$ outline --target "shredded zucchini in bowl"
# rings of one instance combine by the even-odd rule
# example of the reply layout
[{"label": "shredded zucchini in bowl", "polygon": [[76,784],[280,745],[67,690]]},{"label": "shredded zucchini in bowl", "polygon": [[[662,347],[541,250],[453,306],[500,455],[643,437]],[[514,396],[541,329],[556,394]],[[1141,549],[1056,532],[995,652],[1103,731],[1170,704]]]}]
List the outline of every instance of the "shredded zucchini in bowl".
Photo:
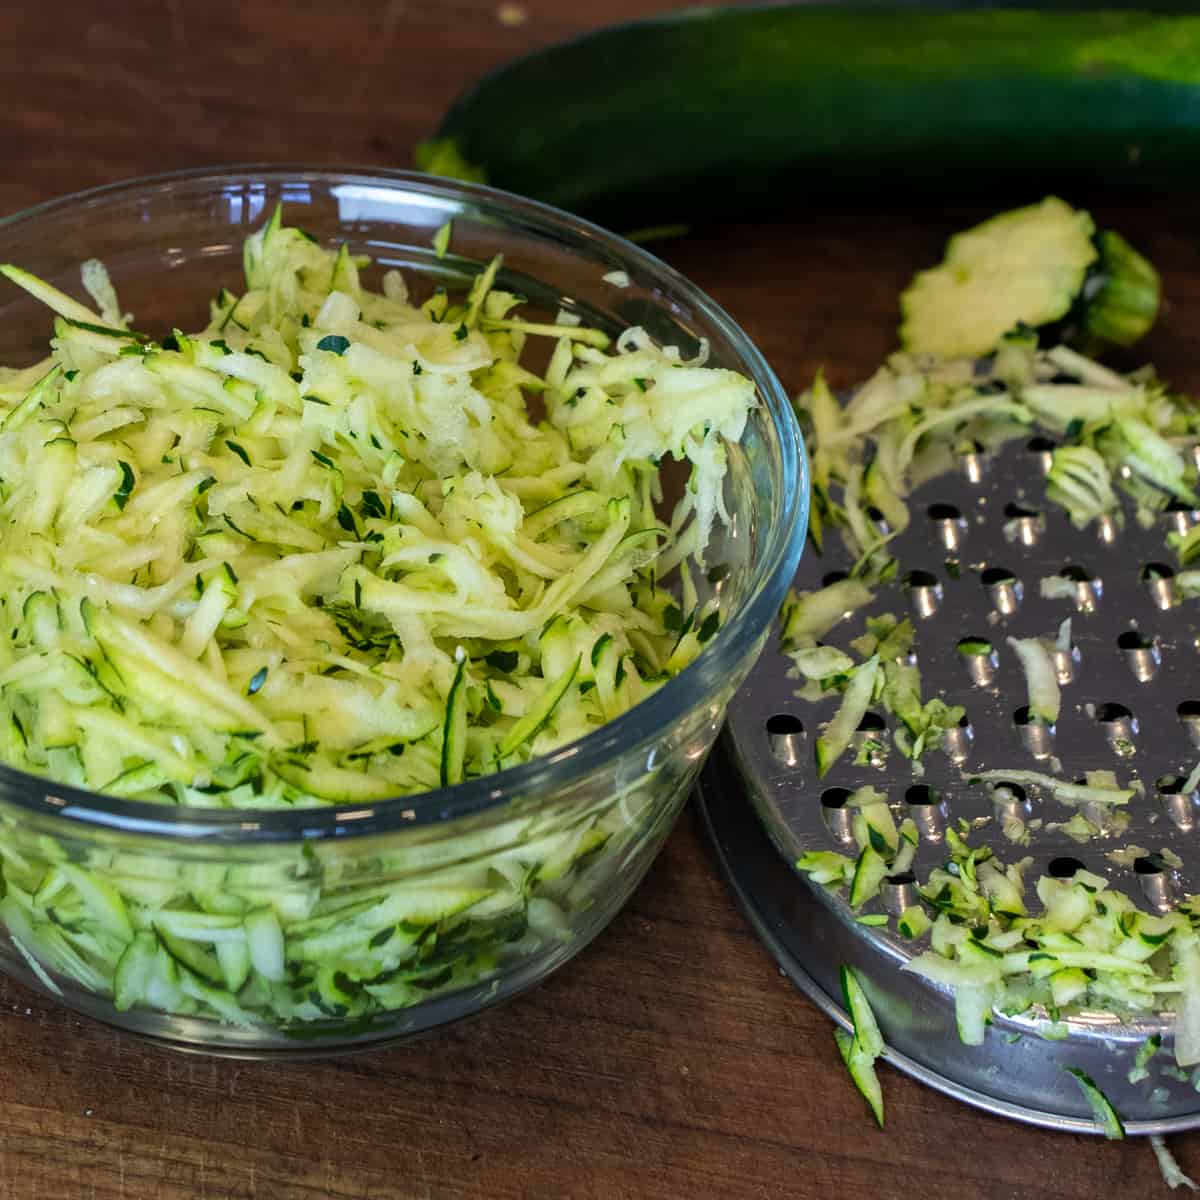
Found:
[{"label": "shredded zucchini in bowl", "polygon": [[[699,604],[688,580],[724,510],[725,443],[739,440],[756,397],[751,380],[657,346],[638,328],[616,341],[563,312],[553,324],[522,320],[519,297],[496,287],[497,260],[459,301],[440,290],[418,307],[394,270],[372,292],[360,278],[366,259],[322,247],[276,215],[245,243],[246,291],[218,295],[205,330],[153,340],[131,328],[102,266],[89,262],[82,271],[95,311],[13,266],[3,272],[57,313],[49,358],[32,368],[0,372],[0,763],[108,794],[193,806],[250,808],[364,801],[414,794],[506,767],[578,738],[636,704],[693,660],[721,623],[716,604]],[[661,518],[663,459],[687,463],[691,479],[669,521]],[[548,368],[537,374],[521,363],[527,341],[552,338]],[[677,570],[681,586],[661,586]]]}]

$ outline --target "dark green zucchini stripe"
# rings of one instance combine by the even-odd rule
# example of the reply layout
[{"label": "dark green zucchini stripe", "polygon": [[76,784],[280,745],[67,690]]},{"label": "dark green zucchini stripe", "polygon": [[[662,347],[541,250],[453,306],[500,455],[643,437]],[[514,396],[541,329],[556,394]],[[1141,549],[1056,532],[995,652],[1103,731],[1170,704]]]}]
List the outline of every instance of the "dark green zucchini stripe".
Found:
[{"label": "dark green zucchini stripe", "polygon": [[705,9],[607,29],[517,60],[487,77],[458,101],[417,156],[426,170],[462,175],[477,167],[497,186],[610,221],[685,218],[706,213],[793,206],[810,195],[868,189],[876,201],[922,193],[951,198],[1004,186],[1039,196],[1054,188],[1079,194],[1087,187],[1159,186],[1200,180],[1200,19],[1194,6],[1160,3],[1158,11],[1080,11],[1073,3],[1049,9],[786,6]]}]

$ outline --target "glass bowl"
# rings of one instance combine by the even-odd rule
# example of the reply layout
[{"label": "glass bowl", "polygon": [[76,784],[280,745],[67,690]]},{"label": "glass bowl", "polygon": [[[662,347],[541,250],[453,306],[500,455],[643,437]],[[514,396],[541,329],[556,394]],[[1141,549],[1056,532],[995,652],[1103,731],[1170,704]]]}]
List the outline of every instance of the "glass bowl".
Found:
[{"label": "glass bowl", "polygon": [[[104,260],[126,308],[152,336],[207,321],[206,297],[241,280],[241,244],[282,200],[287,218],[329,245],[341,241],[428,288],[468,281],[498,252],[504,254],[503,284],[551,315],[560,305],[615,333],[635,323],[688,356],[707,338],[711,362],[751,376],[761,398],[741,446],[731,449],[725,500],[731,520],[714,532],[700,598],[718,597],[722,628],[690,666],[630,712],[542,759],[423,795],[363,805],[271,811],[180,808],[106,797],[0,768],[0,969],[82,1013],[183,1048],[246,1056],[326,1053],[415,1034],[477,1012],[530,986],[567,961],[612,919],[648,868],[677,816],[720,727],[726,706],[759,653],[800,558],[809,492],[802,439],[786,395],[761,355],[728,315],[677,273],[635,245],[559,211],[486,188],[451,184],[412,173],[255,166],[181,173],[106,187],[48,203],[0,221],[0,257],[78,294],[79,265],[89,257]],[[20,366],[40,359],[50,329],[46,310],[13,287],[0,292],[0,363]],[[285,937],[283,977],[235,985],[254,913],[273,912]],[[161,938],[150,985],[138,1003],[124,1004],[114,955],[151,913]],[[207,945],[190,940],[189,913],[219,913]],[[60,911],[64,891],[98,918],[82,929]],[[430,247],[434,232],[453,220],[453,252],[440,259]],[[628,275],[628,287],[603,279],[614,270]],[[363,962],[364,931],[369,934],[370,965]]]}]

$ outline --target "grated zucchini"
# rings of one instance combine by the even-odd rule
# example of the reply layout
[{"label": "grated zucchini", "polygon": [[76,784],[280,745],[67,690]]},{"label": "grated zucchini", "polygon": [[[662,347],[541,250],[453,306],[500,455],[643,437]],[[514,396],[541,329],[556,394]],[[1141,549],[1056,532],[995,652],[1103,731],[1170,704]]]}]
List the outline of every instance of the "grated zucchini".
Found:
[{"label": "grated zucchini", "polygon": [[[399,272],[386,272],[378,292],[364,282],[369,261],[285,226],[280,210],[244,244],[245,291],[220,291],[205,329],[153,339],[127,328],[114,287],[100,263],[84,264],[83,281],[99,312],[12,265],[0,271],[52,310],[49,356],[34,369],[0,369],[0,761],[40,776],[152,804],[281,810],[412,796],[548,753],[624,712],[686,667],[719,629],[722,613],[661,579],[701,564],[713,525],[724,520],[725,445],[740,439],[755,398],[751,380],[658,346],[639,328],[613,339],[564,315],[559,323],[521,320],[519,298],[498,288],[498,259],[462,298],[440,291],[418,306]],[[94,862],[46,867],[47,844],[24,845],[20,828],[4,828],[0,917],[35,973],[64,976],[126,1008],[142,1005],[247,1025],[362,1017],[489,977],[511,942],[536,929],[557,939],[586,897],[562,883],[639,811],[627,795],[574,812],[569,820],[502,822],[451,847],[390,851],[374,890],[334,856],[304,856],[257,877],[239,865]],[[674,459],[691,474],[681,502],[666,523],[656,511],[660,463]],[[527,342],[551,338],[550,366],[540,375],[521,363]],[[449,224],[434,237],[439,257],[449,251]]]}]

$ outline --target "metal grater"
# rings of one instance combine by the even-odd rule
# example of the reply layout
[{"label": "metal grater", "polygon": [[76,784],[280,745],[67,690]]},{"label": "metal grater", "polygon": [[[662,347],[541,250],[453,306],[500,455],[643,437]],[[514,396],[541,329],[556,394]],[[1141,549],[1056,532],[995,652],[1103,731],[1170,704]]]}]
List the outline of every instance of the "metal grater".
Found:
[{"label": "metal grater", "polygon": [[[895,818],[913,816],[922,834],[914,869],[918,882],[945,859],[944,832],[948,823],[971,822],[970,845],[988,845],[1005,864],[1032,855],[1027,892],[1040,874],[1070,874],[1080,863],[1151,911],[1165,911],[1173,900],[1200,889],[1200,857],[1194,853],[1200,800],[1181,786],[1200,757],[1200,644],[1197,602],[1178,597],[1165,536],[1200,521],[1200,512],[1173,506],[1148,530],[1138,525],[1128,504],[1124,522],[1107,521],[1080,531],[1042,495],[1051,444],[1036,438],[961,457],[957,471],[924,484],[909,497],[912,523],[890,546],[900,565],[896,581],[878,586],[876,600],[823,639],[844,649],[862,630],[866,613],[912,616],[923,695],[965,705],[968,723],[924,759],[923,776],[894,747],[872,765],[854,766],[849,752],[819,781],[814,764],[814,739],[839,702],[804,703],[774,639],[730,707],[721,756],[709,766],[699,797],[720,860],[755,924],[793,979],[845,1026],[837,974],[841,963],[855,965],[864,979],[894,1064],[942,1090],[997,1113],[1057,1128],[1099,1131],[1066,1066],[1083,1068],[1108,1096],[1132,1133],[1159,1133],[1200,1125],[1200,1091],[1175,1075],[1171,1016],[1130,1022],[1111,1012],[1087,1011],[1069,1019],[1066,1038],[1047,1041],[1044,1013],[1010,1018],[997,1014],[982,1047],[964,1046],[957,1036],[951,993],[899,968],[928,941],[909,942],[889,928],[862,926],[842,895],[813,884],[789,865],[808,849],[855,851],[847,812],[838,802],[866,782],[887,793]],[[1068,820],[1075,810],[1029,788],[999,812],[987,787],[967,784],[962,774],[993,768],[1055,771],[1068,780],[1103,767],[1146,787],[1126,808],[1131,822],[1122,834],[1107,829],[1083,845],[1048,825]],[[1073,650],[1056,654],[1063,708],[1053,733],[1023,721],[1027,684],[1007,636],[1053,638],[1069,616]],[[850,564],[834,533],[823,557],[806,551],[795,586],[814,590]],[[861,912],[896,914],[915,899],[914,884],[900,879]],[[1146,1081],[1127,1082],[1137,1048],[1154,1032],[1164,1038]],[[1045,822],[1023,847],[1008,841],[1000,826],[1005,816]],[[890,742],[892,717],[870,712],[858,737]],[[964,658],[957,643],[967,637],[989,638],[997,655]],[[1073,580],[1068,598],[1046,599],[1039,580],[1055,574]],[[1152,855],[1120,866],[1105,855],[1133,844]],[[770,838],[750,817],[747,798]]]}]

